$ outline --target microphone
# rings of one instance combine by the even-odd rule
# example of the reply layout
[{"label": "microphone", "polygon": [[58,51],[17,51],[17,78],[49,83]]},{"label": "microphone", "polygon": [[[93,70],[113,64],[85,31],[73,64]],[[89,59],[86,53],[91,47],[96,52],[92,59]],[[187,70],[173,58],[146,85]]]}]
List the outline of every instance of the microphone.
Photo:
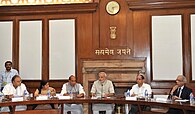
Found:
[{"label": "microphone", "polygon": [[103,83],[100,84],[102,85],[101,92],[101,97],[103,98],[104,97],[103,88]]}]

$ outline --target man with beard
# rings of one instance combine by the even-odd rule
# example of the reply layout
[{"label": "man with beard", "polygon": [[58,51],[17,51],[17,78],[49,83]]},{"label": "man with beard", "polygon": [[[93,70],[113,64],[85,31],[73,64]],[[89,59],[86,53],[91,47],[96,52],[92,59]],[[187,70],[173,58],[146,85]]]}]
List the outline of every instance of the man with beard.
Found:
[{"label": "man with beard", "polygon": [[12,62],[10,61],[6,61],[5,64],[5,70],[0,72],[0,87],[1,91],[2,91],[5,85],[12,82],[11,81],[11,80],[13,76],[18,75],[18,71],[14,69],[12,69]]},{"label": "man with beard", "polygon": [[[92,87],[91,92],[92,97],[99,97],[97,96],[104,97],[110,97],[114,96],[114,89],[112,81],[108,80],[107,81],[107,76],[105,72],[99,72],[98,74],[99,78],[100,79],[94,82]],[[93,114],[99,114],[99,111],[106,111],[106,114],[112,114],[113,110],[113,104],[93,104],[92,106]]]}]

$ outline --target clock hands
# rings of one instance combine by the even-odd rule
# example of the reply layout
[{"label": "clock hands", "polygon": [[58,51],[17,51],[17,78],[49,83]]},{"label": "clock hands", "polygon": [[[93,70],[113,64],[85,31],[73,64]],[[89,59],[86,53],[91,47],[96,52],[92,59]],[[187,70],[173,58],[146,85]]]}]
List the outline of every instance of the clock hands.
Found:
[{"label": "clock hands", "polygon": [[115,1],[111,1],[107,4],[106,9],[109,14],[115,14],[119,11],[120,7],[118,3]]}]

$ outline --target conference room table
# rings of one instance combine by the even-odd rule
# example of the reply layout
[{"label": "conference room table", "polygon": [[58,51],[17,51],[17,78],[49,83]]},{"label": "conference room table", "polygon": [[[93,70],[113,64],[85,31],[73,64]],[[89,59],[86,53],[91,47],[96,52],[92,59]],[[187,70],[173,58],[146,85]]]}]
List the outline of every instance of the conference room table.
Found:
[{"label": "conference room table", "polygon": [[[56,97],[46,100],[37,100],[34,98],[28,99],[30,100],[20,101],[14,101],[16,102],[8,101],[1,101],[0,103],[0,107],[2,107],[6,106],[10,107],[10,114],[14,114],[15,113],[16,105],[25,105],[42,104],[60,104],[58,105],[62,108],[59,109],[61,113],[62,114],[63,114],[64,109],[63,104],[66,103],[72,103],[77,104],[88,103],[89,105],[93,103],[105,103],[122,104],[133,104],[138,105],[140,113],[141,111],[141,110],[140,106],[142,105],[157,106],[173,108],[182,109],[184,113],[185,114],[189,114],[193,113],[195,114],[195,104],[190,104],[188,100],[188,102],[178,102],[170,100],[162,102],[157,102],[157,101],[153,99],[147,100],[127,100],[123,97],[122,96],[118,96],[106,98],[93,98],[85,96],[84,98],[80,98],[64,99],[59,99]],[[44,111],[48,111],[50,110],[46,110]]]}]

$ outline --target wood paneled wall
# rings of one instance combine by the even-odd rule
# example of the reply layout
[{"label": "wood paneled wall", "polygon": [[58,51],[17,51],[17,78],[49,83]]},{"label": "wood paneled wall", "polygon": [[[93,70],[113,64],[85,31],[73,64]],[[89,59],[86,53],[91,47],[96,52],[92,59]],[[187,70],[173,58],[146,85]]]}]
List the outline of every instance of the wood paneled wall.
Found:
[{"label": "wood paneled wall", "polygon": [[[195,13],[195,2],[191,0],[123,0],[114,0],[120,3],[120,12],[116,15],[110,15],[106,13],[105,7],[107,3],[112,0],[94,0],[94,3],[76,4],[51,5],[43,6],[5,6],[0,6],[0,21],[7,20],[13,20],[14,24],[13,29],[13,62],[14,68],[19,69],[19,24],[19,20],[43,20],[43,44],[42,48],[43,52],[42,57],[42,79],[49,79],[49,57],[48,59],[49,51],[49,46],[48,19],[61,19],[72,18],[76,19],[76,57],[77,55],[76,66],[77,78],[80,83],[83,79],[82,74],[82,59],[89,59],[91,60],[96,59],[130,59],[140,57],[146,57],[146,68],[147,82],[151,84],[154,92],[167,92],[174,85],[174,81],[152,81],[151,52],[151,15],[161,15],[180,14],[182,15],[183,49],[183,64],[184,74],[188,80],[188,85],[195,88],[195,84],[192,83],[191,73],[191,69],[190,28],[190,14]],[[128,47],[132,49],[131,55],[99,56],[94,53],[96,49],[103,49],[107,48],[114,49],[121,48],[125,48]],[[25,79],[24,81],[31,92],[35,90],[39,81],[35,80],[30,81]],[[52,80],[51,85],[58,90],[59,92],[63,84],[68,80]],[[110,26],[117,26],[117,38],[114,40],[110,39]]]}]

